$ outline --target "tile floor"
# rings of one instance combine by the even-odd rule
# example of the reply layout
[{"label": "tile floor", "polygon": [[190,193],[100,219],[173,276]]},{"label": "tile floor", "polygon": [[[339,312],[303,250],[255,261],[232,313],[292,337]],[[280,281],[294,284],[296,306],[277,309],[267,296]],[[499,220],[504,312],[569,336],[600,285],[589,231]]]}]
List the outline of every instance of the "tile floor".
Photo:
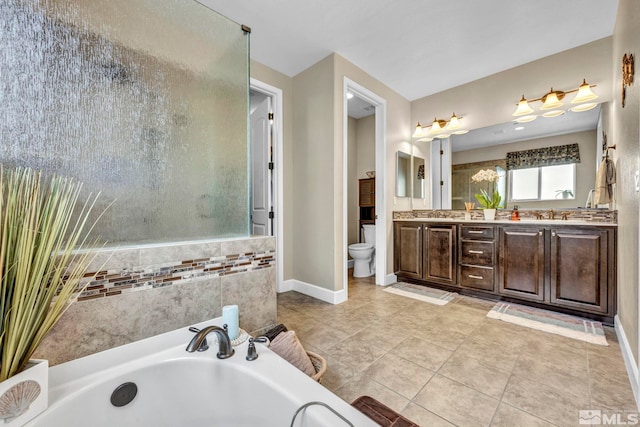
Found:
[{"label": "tile floor", "polygon": [[620,413],[623,421],[631,413],[635,415],[637,410],[614,329],[607,328],[608,347],[599,346],[506,323],[485,317],[494,302],[461,296],[443,307],[387,293],[374,284],[373,278],[359,279],[350,278],[348,302],[332,305],[295,292],[278,294],[278,321],[296,332],[305,347],[322,355],[329,363],[322,384],[349,403],[361,395],[370,395],[422,426],[579,426],[578,410],[597,409],[608,415]]}]

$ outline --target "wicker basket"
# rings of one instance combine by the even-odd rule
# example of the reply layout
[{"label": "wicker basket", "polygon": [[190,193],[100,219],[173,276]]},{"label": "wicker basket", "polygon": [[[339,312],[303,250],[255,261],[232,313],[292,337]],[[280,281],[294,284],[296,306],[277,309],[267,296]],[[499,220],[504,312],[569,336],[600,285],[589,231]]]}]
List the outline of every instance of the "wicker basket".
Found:
[{"label": "wicker basket", "polygon": [[323,376],[326,371],[327,367],[327,363],[325,359],[321,356],[317,354],[310,351],[306,351],[306,352],[310,359],[316,371],[315,375],[311,376],[311,378],[320,383]]}]

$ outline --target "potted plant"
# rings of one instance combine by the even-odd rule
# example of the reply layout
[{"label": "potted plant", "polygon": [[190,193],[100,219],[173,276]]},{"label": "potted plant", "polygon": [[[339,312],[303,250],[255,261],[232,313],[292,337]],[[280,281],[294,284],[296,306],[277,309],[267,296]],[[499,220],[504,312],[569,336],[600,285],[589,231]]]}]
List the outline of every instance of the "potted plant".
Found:
[{"label": "potted plant", "polygon": [[489,189],[491,196],[482,188],[480,193],[475,194],[475,197],[484,209],[484,215],[486,220],[491,220],[495,219],[496,210],[500,205],[502,199],[499,193],[493,184],[494,184],[500,179],[498,174],[495,170],[489,169],[481,170],[471,177],[472,181],[477,183],[482,182],[489,182]]},{"label": "potted plant", "polygon": [[556,198],[558,198],[561,194],[563,199],[569,199],[570,197],[574,197],[572,190],[567,189],[565,190],[556,190]]},{"label": "potted plant", "polygon": [[78,206],[81,184],[67,178],[56,176],[46,179],[40,173],[28,168],[5,170],[0,165],[0,376],[0,418],[8,425],[22,425],[47,407],[48,365],[47,360],[31,360],[31,356],[48,332],[56,323],[83,288],[81,284],[88,265],[94,259],[96,252],[92,250],[76,251],[79,247],[95,245],[95,241],[89,242],[89,216],[97,197],[90,197],[82,204]]}]

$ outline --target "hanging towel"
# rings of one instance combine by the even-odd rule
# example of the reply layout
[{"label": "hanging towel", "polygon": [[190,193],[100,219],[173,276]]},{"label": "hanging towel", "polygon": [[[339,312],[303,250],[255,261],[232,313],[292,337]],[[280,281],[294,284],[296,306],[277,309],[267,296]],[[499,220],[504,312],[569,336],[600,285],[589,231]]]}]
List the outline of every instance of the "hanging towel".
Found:
[{"label": "hanging towel", "polygon": [[594,206],[601,204],[607,204],[613,202],[613,186],[616,182],[616,172],[614,162],[607,156],[602,162],[598,170],[596,181],[594,199]]}]

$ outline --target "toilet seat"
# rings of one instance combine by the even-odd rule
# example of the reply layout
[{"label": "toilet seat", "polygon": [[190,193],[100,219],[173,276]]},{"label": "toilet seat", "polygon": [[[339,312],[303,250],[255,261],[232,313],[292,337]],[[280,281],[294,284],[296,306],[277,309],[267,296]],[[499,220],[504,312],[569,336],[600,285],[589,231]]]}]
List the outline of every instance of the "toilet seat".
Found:
[{"label": "toilet seat", "polygon": [[355,244],[349,245],[349,249],[358,250],[367,250],[372,249],[374,248],[374,244],[366,243],[357,243]]}]

